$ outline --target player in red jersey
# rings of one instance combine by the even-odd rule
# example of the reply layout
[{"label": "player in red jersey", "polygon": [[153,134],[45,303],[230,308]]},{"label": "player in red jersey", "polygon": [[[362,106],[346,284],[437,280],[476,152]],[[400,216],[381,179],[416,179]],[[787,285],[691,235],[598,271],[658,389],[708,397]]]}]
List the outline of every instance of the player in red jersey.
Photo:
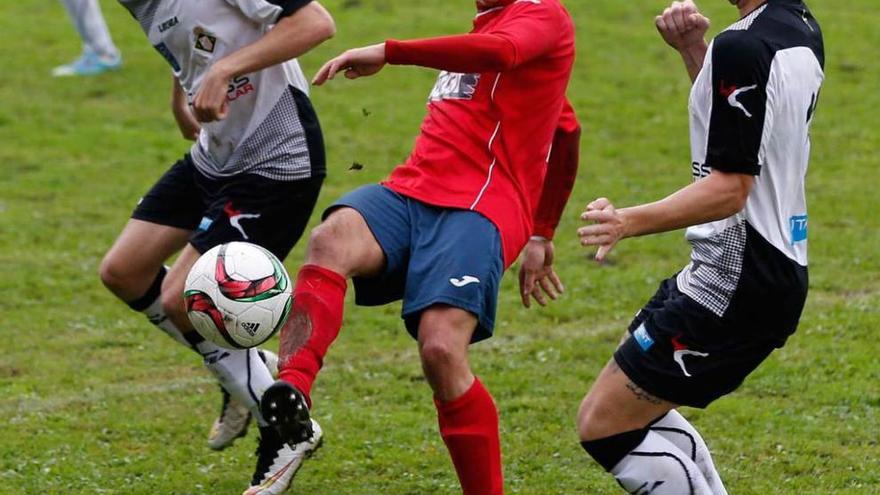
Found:
[{"label": "player in red jersey", "polygon": [[281,379],[264,394],[261,405],[267,419],[292,446],[312,441],[321,430],[309,415],[311,387],[328,348],[340,330],[348,278],[353,278],[358,305],[377,305],[403,299],[402,316],[410,333],[417,339],[424,372],[434,394],[441,435],[448,448],[465,495],[496,495],[504,493],[497,411],[491,395],[469,369],[467,345],[489,337],[493,329],[498,287],[502,274],[528,243],[521,276],[524,304],[533,297],[543,304],[563,289],[552,268],[553,232],[572,188],[577,166],[579,127],[565,96],[575,54],[573,21],[558,0],[480,1],[473,29],[469,34],[410,41],[390,41],[345,52],[322,67],[314,81],[319,86],[341,71],[350,79],[377,73],[388,63],[441,69],[427,106],[428,111],[412,154],[383,184],[363,187],[341,198],[324,213],[324,222],[312,231],[306,261],[297,278],[292,314],[281,335]]}]

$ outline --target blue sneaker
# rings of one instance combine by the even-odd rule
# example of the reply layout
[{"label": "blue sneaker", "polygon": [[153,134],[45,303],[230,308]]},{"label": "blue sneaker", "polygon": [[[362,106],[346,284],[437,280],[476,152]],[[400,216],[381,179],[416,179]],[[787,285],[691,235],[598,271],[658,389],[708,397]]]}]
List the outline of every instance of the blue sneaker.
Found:
[{"label": "blue sneaker", "polygon": [[80,76],[96,75],[120,69],[122,62],[122,57],[118,54],[112,57],[100,56],[93,52],[84,52],[81,57],[71,63],[55,67],[52,71],[52,76],[57,77]]}]

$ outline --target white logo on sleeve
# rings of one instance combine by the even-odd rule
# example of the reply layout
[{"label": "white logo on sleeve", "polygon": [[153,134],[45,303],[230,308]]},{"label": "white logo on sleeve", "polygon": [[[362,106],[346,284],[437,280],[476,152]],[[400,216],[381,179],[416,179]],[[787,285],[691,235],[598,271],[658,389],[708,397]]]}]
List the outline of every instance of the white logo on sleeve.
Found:
[{"label": "white logo on sleeve", "polygon": [[754,85],[738,88],[734,85],[726,86],[722,80],[719,89],[720,93],[727,98],[727,102],[734,108],[737,108],[743,111],[748,118],[752,118],[752,115],[737,99],[740,94],[756,89],[758,85]]},{"label": "white logo on sleeve", "polygon": [[470,284],[475,283],[480,283],[479,279],[473,276],[469,275],[464,275],[461,279],[455,278],[450,278],[449,282],[456,287],[463,287]]}]

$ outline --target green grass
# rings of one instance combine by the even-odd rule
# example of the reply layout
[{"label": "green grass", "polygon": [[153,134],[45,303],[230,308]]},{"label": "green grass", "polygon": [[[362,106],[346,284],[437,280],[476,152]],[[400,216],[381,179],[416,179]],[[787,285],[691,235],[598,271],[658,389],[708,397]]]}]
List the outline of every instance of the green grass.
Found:
[{"label": "green grass", "polygon": [[[189,146],[177,136],[169,108],[169,70],[125,11],[110,1],[101,2],[125,59],[124,71],[102,77],[76,80],[47,78],[49,68],[78,55],[79,43],[58,1],[19,0],[0,3],[0,164],[0,493],[51,494],[105,493],[142,494],[241,493],[252,471],[253,434],[221,454],[207,450],[204,437],[218,406],[216,389],[195,356],[163,336],[102,289],[96,267],[141,193]],[[501,415],[508,492],[528,494],[620,493],[618,487],[580,450],[572,424],[578,402],[612,352],[629,319],[664,278],[685,264],[688,248],[679,232],[624,242],[608,266],[595,266],[574,239],[578,207],[601,194],[623,205],[656,199],[690,181],[686,110],[688,82],[676,55],[664,46],[652,28],[652,16],[665,5],[661,1],[568,0],[579,29],[579,56],[570,92],[585,126],[580,178],[558,238],[559,268],[569,290],[564,299],[545,311],[519,308],[513,276],[504,280],[496,338],[473,349],[474,366],[496,397]],[[807,192],[811,210],[811,294],[798,333],[734,394],[703,411],[685,410],[706,436],[731,494],[880,494],[880,312],[877,151],[880,66],[872,55],[880,43],[880,13],[873,0],[815,1],[814,10],[827,32],[827,80],[813,131],[814,149]],[[397,316],[399,306],[365,310],[349,304],[345,326],[315,390],[316,414],[328,434],[325,448],[300,473],[295,494],[455,494],[458,486],[436,428],[430,392],[421,375],[417,355]],[[379,180],[409,152],[435,74],[427,70],[392,68],[375,78],[316,89],[313,95],[326,132],[331,173],[320,207],[359,184]],[[339,26],[339,36],[302,60],[309,73],[340,49],[388,37],[411,37],[462,31],[470,25],[471,1],[327,0]],[[736,17],[728,2],[703,0],[715,32]],[[286,264],[293,270],[303,255],[299,245]],[[354,160],[366,166],[359,172],[347,170]]]}]

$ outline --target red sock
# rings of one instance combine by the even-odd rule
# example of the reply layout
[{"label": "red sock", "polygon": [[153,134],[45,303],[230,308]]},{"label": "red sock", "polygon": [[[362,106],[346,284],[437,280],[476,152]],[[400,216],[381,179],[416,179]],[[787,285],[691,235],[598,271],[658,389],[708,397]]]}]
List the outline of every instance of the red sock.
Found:
[{"label": "red sock", "polygon": [[474,383],[464,395],[450,402],[440,402],[435,399],[441,435],[448,449],[462,487],[463,495],[503,495],[503,478],[500,447],[498,413],[491,395],[477,378]]},{"label": "red sock", "polygon": [[[344,277],[335,272],[316,265],[304,265],[299,272],[293,294],[294,302],[288,322],[295,322],[305,316],[311,324],[311,333],[308,339],[291,357],[283,366],[279,373],[279,378],[292,384],[304,394],[311,407],[310,392],[314,381],[323,364],[323,360],[330,346],[338,335],[341,327],[347,283]],[[290,324],[283,329],[288,332]]]}]

